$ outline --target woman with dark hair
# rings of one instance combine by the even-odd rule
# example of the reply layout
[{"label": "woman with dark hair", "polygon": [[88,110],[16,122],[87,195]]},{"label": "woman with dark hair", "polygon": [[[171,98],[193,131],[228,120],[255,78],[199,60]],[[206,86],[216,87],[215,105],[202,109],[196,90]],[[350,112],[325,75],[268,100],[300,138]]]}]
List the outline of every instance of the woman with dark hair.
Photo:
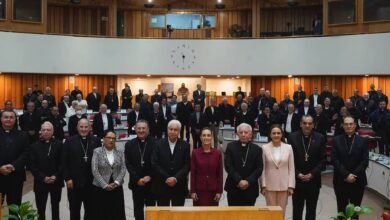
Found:
[{"label": "woman with dark hair", "polygon": [[262,146],[263,152],[263,174],[261,177],[261,192],[265,197],[267,206],[281,206],[285,213],[288,197],[293,194],[295,186],[295,172],[293,151],[291,145],[283,143],[284,134],[280,126],[276,124],[271,126],[270,133],[271,142],[268,143]]},{"label": "woman with dark hair", "polygon": [[125,211],[123,188],[124,177],[126,173],[125,158],[124,153],[115,148],[116,133],[110,129],[104,133],[103,140],[103,146],[95,149],[92,158],[92,168],[94,191],[94,212],[95,218],[91,219],[120,220],[126,220]]},{"label": "woman with dark hair", "polygon": [[194,206],[218,206],[219,200],[220,200],[223,188],[223,169],[222,156],[221,152],[217,149],[212,147],[213,139],[213,135],[211,129],[206,127],[202,129],[200,136],[201,144],[201,148],[194,149],[192,153],[191,164],[191,197],[193,201]]}]

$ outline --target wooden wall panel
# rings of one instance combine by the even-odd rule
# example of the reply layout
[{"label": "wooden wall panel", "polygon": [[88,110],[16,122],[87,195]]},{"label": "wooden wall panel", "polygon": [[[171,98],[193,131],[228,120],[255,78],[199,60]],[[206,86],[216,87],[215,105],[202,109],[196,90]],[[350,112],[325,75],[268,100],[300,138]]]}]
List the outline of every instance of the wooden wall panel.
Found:
[{"label": "wooden wall panel", "polygon": [[388,32],[390,31],[390,21],[370,22],[364,23],[363,18],[363,0],[356,0],[356,23],[350,24],[346,24],[328,25],[328,4],[329,0],[323,0],[323,33],[327,35],[353,34],[365,33]]},{"label": "wooden wall panel", "polygon": [[[298,27],[304,27],[304,31],[312,31],[312,24],[313,20],[318,14],[322,14],[322,6],[304,6],[306,7],[288,8],[263,8],[260,13],[261,14],[260,23],[261,32],[291,32],[292,30],[296,31]],[[291,25],[288,29],[287,23],[291,23]]]},{"label": "wooden wall panel", "polygon": [[[172,33],[171,38],[199,39],[200,38],[229,38],[229,30],[230,26],[234,24],[238,24],[245,28],[252,29],[252,18],[250,10],[238,10],[236,11],[229,11],[213,12],[208,14],[214,14],[216,17],[216,28],[212,29],[186,30],[176,30]],[[124,15],[124,33],[125,37],[136,38],[163,38],[167,37],[166,29],[149,28],[149,20],[152,12],[141,10],[125,10]],[[193,13],[202,13],[194,11]]]},{"label": "wooden wall panel", "polygon": [[97,86],[100,93],[104,96],[108,90],[110,86],[114,86],[115,89],[117,85],[117,76],[109,75],[82,75],[78,76],[70,75],[41,74],[4,73],[3,73],[0,76],[0,108],[3,108],[4,100],[12,100],[15,108],[21,108],[23,105],[22,98],[28,87],[33,87],[36,83],[40,89],[44,90],[46,86],[50,86],[52,89],[52,93],[55,95],[57,102],[67,89],[73,90],[74,86],[78,85],[85,95],[90,92],[93,86]]},{"label": "wooden wall panel", "polygon": [[101,19],[104,17],[108,18],[108,7],[79,7],[64,5],[48,5],[47,12],[48,12],[47,21],[47,33],[66,34],[95,35],[102,36],[107,36],[109,31],[107,23],[110,21]]},{"label": "wooden wall panel", "polygon": [[339,95],[346,99],[353,95],[353,91],[356,87],[360,91],[360,95],[369,90],[371,84],[374,83],[377,88],[382,88],[383,92],[389,96],[390,96],[390,75],[383,76],[310,76],[300,76],[292,78],[289,78],[285,76],[275,76],[271,77],[261,76],[253,76],[251,79],[251,90],[250,94],[253,96],[258,96],[260,88],[265,88],[266,90],[270,90],[271,94],[276,98],[278,102],[283,99],[285,93],[289,93],[292,99],[293,92],[297,90],[298,85],[301,84],[307,95],[311,95],[316,86],[320,92],[326,84],[330,90],[337,89]]}]

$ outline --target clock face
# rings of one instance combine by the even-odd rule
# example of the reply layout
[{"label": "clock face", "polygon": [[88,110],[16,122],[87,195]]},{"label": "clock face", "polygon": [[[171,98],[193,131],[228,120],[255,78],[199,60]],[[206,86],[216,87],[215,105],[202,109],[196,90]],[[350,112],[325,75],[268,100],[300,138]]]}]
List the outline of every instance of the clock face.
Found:
[{"label": "clock face", "polygon": [[172,65],[178,69],[181,70],[190,70],[195,63],[196,59],[195,50],[191,48],[188,44],[183,43],[183,44],[177,46],[173,49],[171,50],[171,54],[170,56]]}]

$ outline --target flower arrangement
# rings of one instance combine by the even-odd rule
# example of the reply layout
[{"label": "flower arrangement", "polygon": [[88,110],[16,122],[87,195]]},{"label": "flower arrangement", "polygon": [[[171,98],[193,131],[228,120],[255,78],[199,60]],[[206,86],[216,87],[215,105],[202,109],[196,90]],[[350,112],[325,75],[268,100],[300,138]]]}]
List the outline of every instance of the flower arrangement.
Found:
[{"label": "flower arrangement", "polygon": [[345,211],[346,212],[339,212],[336,217],[332,217],[331,219],[336,220],[342,219],[343,220],[351,220],[352,218],[352,217],[370,213],[374,210],[372,208],[364,206],[355,206],[354,204],[350,203],[346,206]]}]

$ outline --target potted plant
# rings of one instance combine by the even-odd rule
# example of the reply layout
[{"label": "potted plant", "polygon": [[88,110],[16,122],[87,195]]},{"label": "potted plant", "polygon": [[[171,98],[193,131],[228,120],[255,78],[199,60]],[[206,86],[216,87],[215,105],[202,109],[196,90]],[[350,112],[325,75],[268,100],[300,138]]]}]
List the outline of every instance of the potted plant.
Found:
[{"label": "potted plant", "polygon": [[384,206],[384,210],[382,214],[381,215],[382,219],[385,220],[390,220],[390,204],[388,204]]},{"label": "potted plant", "polygon": [[332,217],[331,219],[336,220],[342,219],[343,220],[351,220],[352,218],[352,217],[360,215],[367,214],[371,213],[373,210],[372,208],[363,206],[356,206],[351,203],[350,203],[346,206],[345,211],[346,212],[339,212],[336,217]]},{"label": "potted plant", "polygon": [[3,215],[3,216],[5,219],[20,220],[37,220],[39,216],[37,212],[37,210],[33,209],[32,204],[29,202],[24,202],[19,206],[15,204],[8,205],[7,208],[8,208],[10,213],[8,214]]}]

